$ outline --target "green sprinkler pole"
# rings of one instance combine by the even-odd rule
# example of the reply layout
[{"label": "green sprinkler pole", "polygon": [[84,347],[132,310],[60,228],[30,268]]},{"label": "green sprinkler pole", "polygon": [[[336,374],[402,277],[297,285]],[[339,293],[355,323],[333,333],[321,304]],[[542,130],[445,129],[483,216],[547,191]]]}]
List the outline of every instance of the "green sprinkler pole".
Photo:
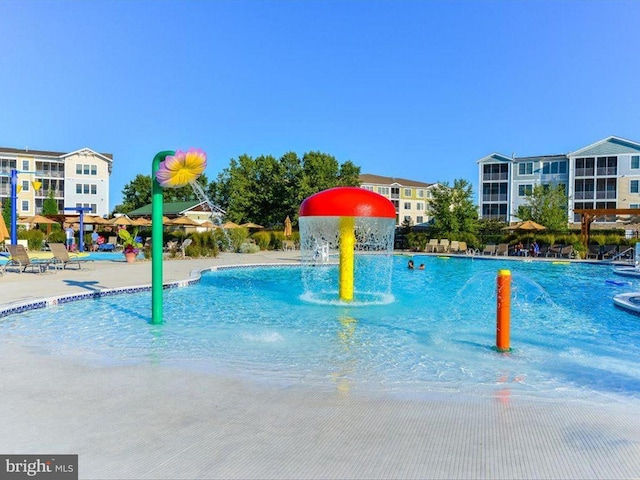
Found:
[{"label": "green sprinkler pole", "polygon": [[155,155],[152,164],[152,240],[151,244],[152,268],[152,324],[159,324],[163,323],[163,271],[162,267],[163,253],[163,190],[156,178],[156,173],[159,168],[160,164],[164,160],[166,156],[174,155],[175,151],[162,151]]}]

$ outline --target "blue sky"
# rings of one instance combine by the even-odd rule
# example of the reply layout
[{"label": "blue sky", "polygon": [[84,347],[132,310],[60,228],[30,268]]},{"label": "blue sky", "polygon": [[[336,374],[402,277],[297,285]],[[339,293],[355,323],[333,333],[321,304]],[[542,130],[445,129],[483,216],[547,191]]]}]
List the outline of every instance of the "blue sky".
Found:
[{"label": "blue sky", "polygon": [[139,173],[150,173],[152,157],[160,150],[202,147],[209,155],[207,174],[211,180],[234,158],[246,153],[252,156],[318,150],[361,166],[362,172],[432,182],[464,178],[477,185],[477,160],[495,151],[520,156],[571,152],[611,135],[640,141],[640,2],[634,1],[241,1],[95,1],[0,1],[0,146],[69,152],[84,147],[115,155],[111,183],[111,209],[121,200],[122,187]]}]

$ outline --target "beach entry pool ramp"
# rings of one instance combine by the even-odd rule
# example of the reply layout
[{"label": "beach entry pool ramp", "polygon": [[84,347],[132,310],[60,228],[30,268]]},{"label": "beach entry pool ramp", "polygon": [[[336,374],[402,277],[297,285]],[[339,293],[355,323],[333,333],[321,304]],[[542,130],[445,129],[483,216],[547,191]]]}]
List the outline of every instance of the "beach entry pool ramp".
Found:
[{"label": "beach entry pool ramp", "polygon": [[[332,252],[338,252],[338,299],[343,302],[352,302],[357,288],[357,275],[355,261],[356,253],[386,256],[391,259],[393,251],[396,216],[395,208],[391,201],[379,194],[358,187],[335,187],[317,193],[305,199],[300,206],[299,217],[301,257],[303,264],[318,266],[331,263]],[[371,276],[376,273],[370,270],[367,275]]]}]

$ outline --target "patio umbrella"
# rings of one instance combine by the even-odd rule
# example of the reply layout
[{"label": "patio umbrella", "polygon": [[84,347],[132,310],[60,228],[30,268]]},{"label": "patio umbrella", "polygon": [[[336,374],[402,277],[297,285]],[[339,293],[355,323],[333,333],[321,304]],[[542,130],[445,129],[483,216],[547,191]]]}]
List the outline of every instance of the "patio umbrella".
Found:
[{"label": "patio umbrella", "polygon": [[228,229],[241,228],[241,226],[233,222],[229,221],[225,222],[220,227],[224,229]]},{"label": "patio umbrella", "polygon": [[107,219],[106,221],[103,217],[96,215],[84,215],[83,218],[83,222],[86,224],[103,224],[107,223]]},{"label": "patio umbrella", "polygon": [[115,217],[107,221],[106,223],[110,225],[114,225],[127,226],[133,225],[133,221],[127,217],[123,215],[121,216]]},{"label": "patio umbrella", "polygon": [[174,219],[169,222],[169,225],[180,226],[200,226],[202,225],[189,217],[185,216],[181,216]]},{"label": "patio umbrella", "polygon": [[250,222],[242,224],[239,226],[251,229],[263,229],[264,227],[260,225]]},{"label": "patio umbrella", "polygon": [[132,220],[132,224],[135,226],[149,226],[151,225],[151,221],[141,217],[137,218]]},{"label": "patio umbrella", "polygon": [[208,220],[207,220],[199,225],[202,227],[209,229],[217,227],[216,226],[214,223]]},{"label": "patio umbrella", "polygon": [[3,240],[10,237],[6,224],[2,215],[0,215],[0,242],[5,241]]},{"label": "patio umbrella", "polygon": [[530,232],[539,231],[543,231],[547,228],[531,220],[526,221],[520,222],[512,226],[508,226],[503,228],[503,230],[522,231]]},{"label": "patio umbrella", "polygon": [[292,234],[292,226],[291,221],[289,216],[287,216],[284,222],[284,236],[286,237],[290,237]]},{"label": "patio umbrella", "polygon": [[17,223],[36,224],[55,224],[59,222],[48,218],[41,215],[36,215],[32,216],[21,217]]}]

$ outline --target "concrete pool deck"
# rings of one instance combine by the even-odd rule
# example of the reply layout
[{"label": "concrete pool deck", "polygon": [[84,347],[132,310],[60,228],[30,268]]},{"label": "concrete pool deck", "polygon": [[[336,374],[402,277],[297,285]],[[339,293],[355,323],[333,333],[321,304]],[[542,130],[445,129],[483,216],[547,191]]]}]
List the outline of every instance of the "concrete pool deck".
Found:
[{"label": "concrete pool deck", "polygon": [[[600,402],[540,399],[511,395],[507,386],[494,395],[467,396],[435,393],[417,398],[349,393],[342,389],[316,389],[304,385],[282,387],[151,363],[130,365],[96,365],[87,359],[48,354],[46,346],[28,347],[0,339],[0,410],[2,414],[0,454],[79,454],[79,478],[531,478],[640,478],[640,402],[604,399]],[[149,284],[150,263],[96,262],[92,270],[68,270],[46,275],[9,273],[0,279],[0,305],[95,290]],[[171,261],[164,262],[164,282],[186,280],[193,271],[229,264],[296,263],[300,252],[269,252],[252,255],[222,254],[218,259]]]}]

